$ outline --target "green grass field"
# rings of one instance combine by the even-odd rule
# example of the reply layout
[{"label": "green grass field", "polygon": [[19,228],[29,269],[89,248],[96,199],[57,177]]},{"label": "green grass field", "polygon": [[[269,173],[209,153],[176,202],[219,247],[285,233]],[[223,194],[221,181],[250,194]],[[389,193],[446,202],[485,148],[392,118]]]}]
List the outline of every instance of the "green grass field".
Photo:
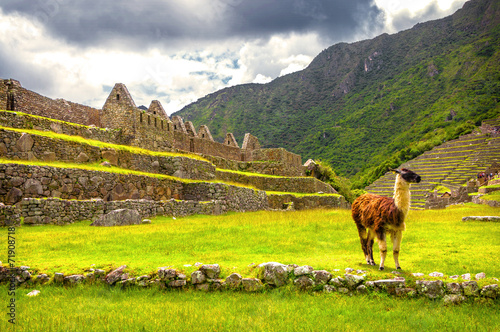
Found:
[{"label": "green grass field", "polygon": [[[337,294],[302,294],[288,288],[269,291],[260,294],[160,291],[152,289],[122,289],[86,285],[73,288],[61,288],[53,286],[38,286],[42,293],[34,298],[24,296],[32,289],[23,288],[17,289],[17,330],[79,331],[83,330],[170,331],[276,331],[332,331],[336,330],[357,331],[406,330],[494,331],[500,329],[498,301],[490,305],[470,303],[455,307],[445,307],[442,302],[423,299],[396,299],[383,294],[350,297]],[[347,210],[308,210],[310,211],[235,213],[219,216],[195,216],[183,218],[158,217],[150,224],[108,228],[89,227],[90,222],[82,222],[66,226],[19,227],[16,231],[16,259],[19,265],[27,265],[37,272],[54,273],[80,273],[91,268],[102,268],[106,270],[125,264],[128,272],[136,276],[155,272],[160,266],[171,266],[190,275],[196,262],[221,264],[223,278],[235,271],[248,278],[256,275],[255,265],[273,260],[286,264],[311,265],[316,269],[341,270],[337,275],[341,275],[347,267],[367,270],[368,280],[390,278],[395,264],[389,254],[385,273],[365,264],[354,223]],[[500,277],[500,223],[462,222],[461,217],[475,215],[498,215],[499,210],[491,207],[467,204],[442,210],[411,211],[407,221],[407,229],[404,235],[400,259],[408,284],[412,283],[411,272],[427,273],[438,271],[448,275],[485,272],[490,284],[493,277]],[[0,242],[0,260],[5,263],[7,254],[7,229],[2,229],[4,241]],[[0,328],[3,332],[9,325],[5,314]],[[7,299],[7,287],[2,285],[0,298]],[[374,258],[379,261],[378,248]]]}]

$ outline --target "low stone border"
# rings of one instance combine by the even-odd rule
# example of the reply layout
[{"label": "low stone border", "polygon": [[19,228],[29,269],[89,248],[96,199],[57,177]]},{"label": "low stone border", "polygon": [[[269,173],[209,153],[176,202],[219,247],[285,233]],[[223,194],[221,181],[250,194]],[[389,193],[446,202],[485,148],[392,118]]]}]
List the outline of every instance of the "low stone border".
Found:
[{"label": "low stone border", "polygon": [[500,216],[468,216],[462,218],[462,221],[474,221],[491,222],[500,222]]},{"label": "low stone border", "polygon": [[[190,277],[179,271],[168,267],[160,267],[152,275],[133,276],[125,272],[126,264],[108,273],[100,269],[91,269],[88,274],[66,275],[57,272],[52,278],[45,274],[32,275],[29,267],[24,266],[10,269],[0,265],[0,282],[8,282],[13,283],[18,287],[22,285],[34,286],[50,283],[63,286],[72,286],[85,283],[90,284],[100,283],[122,288],[133,287],[156,287],[160,289],[174,289],[179,290],[194,289],[200,291],[234,291],[255,292],[293,285],[298,291],[312,291],[329,293],[336,292],[347,295],[366,294],[377,292],[385,292],[392,296],[407,297],[422,297],[430,299],[441,299],[446,304],[458,304],[472,299],[481,302],[489,302],[500,298],[500,290],[498,284],[490,284],[480,288],[477,281],[486,278],[485,272],[474,275],[476,280],[471,280],[471,274],[465,274],[461,276],[462,282],[455,282],[460,276],[450,276],[452,282],[446,283],[439,279],[434,279],[444,277],[443,273],[434,272],[430,274],[431,280],[418,279],[414,288],[407,286],[405,278],[399,276],[389,279],[370,281],[366,280],[366,271],[347,268],[342,276],[334,276],[341,270],[335,270],[331,272],[324,270],[316,270],[309,266],[287,265],[275,262],[267,262],[257,266],[257,278],[245,278],[237,273],[233,273],[224,279],[219,278],[221,270],[219,264],[196,264],[198,270],[191,273]],[[413,273],[414,277],[424,277],[423,273]]]}]

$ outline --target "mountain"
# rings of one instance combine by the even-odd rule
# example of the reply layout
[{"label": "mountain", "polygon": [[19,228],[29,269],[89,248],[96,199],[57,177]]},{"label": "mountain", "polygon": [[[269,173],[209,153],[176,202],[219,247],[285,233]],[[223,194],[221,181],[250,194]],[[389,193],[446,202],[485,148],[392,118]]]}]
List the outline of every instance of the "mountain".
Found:
[{"label": "mountain", "polygon": [[202,124],[208,125],[214,138],[221,141],[227,132],[232,132],[239,143],[247,131],[257,136],[263,147],[282,147],[302,155],[303,159],[313,158],[327,161],[340,175],[363,177],[390,159],[392,164],[408,160],[436,145],[470,131],[483,120],[497,117],[500,113],[500,25],[500,2],[496,0],[471,0],[454,14],[445,18],[418,24],[412,28],[392,35],[384,34],[372,39],[349,44],[345,43],[336,44],[321,52],[304,70],[280,77],[267,84],[247,84],[226,88],[206,96],[174,113],[194,123],[196,127]]}]

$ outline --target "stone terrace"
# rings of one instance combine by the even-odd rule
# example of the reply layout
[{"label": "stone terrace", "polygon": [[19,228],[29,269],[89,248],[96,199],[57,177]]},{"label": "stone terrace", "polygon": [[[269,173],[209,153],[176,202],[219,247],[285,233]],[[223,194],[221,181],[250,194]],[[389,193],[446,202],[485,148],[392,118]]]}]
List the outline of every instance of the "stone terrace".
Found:
[{"label": "stone terrace", "polygon": [[[467,184],[470,179],[476,179],[479,172],[484,172],[496,162],[500,162],[500,137],[489,134],[470,134],[448,142],[439,146],[400,166],[400,168],[407,168],[412,170],[421,175],[423,181],[418,184],[412,184],[411,190],[412,198],[412,209],[419,209],[424,208],[427,195],[434,190],[437,186],[441,184],[452,189],[457,189]],[[385,196],[392,196],[394,186],[395,176],[392,172],[388,172],[382,177],[364,189],[368,192]]]}]

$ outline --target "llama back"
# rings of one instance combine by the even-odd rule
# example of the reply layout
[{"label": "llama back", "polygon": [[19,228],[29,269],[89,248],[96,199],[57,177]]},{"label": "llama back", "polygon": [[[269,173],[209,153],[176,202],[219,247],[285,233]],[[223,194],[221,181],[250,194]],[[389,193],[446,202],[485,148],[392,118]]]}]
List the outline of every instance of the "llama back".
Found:
[{"label": "llama back", "polygon": [[358,226],[362,225],[363,227],[368,228],[376,232],[381,227],[397,228],[404,227],[404,213],[398,209],[394,202],[393,198],[386,197],[372,194],[364,194],[355,200],[352,206],[352,216],[355,222]]}]

